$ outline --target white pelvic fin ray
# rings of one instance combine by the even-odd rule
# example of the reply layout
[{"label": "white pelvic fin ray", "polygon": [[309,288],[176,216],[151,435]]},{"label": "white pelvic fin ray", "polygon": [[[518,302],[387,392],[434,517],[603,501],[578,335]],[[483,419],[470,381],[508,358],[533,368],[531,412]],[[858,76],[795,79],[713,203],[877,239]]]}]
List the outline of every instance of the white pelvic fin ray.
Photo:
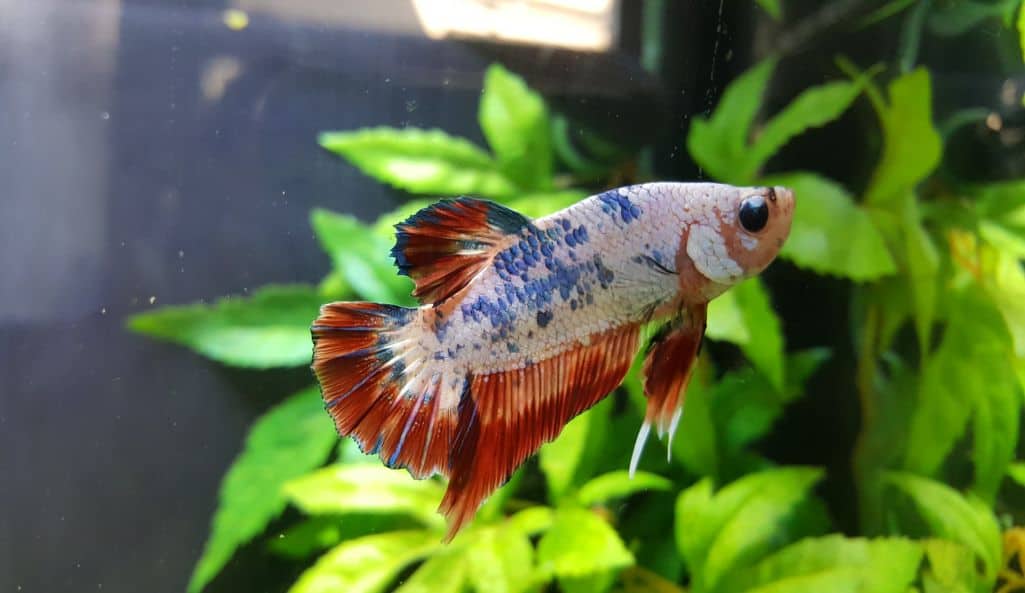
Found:
[{"label": "white pelvic fin ray", "polygon": [[682,417],[683,407],[677,408],[672,417],[668,431],[668,437],[666,441],[667,451],[667,462],[671,462],[672,458],[672,445],[677,428],[678,430],[679,423]]},{"label": "white pelvic fin ray", "polygon": [[650,434],[651,428],[650,422],[645,421],[642,425],[638,433],[633,450],[629,468],[629,476],[632,480],[635,474],[646,442]]}]

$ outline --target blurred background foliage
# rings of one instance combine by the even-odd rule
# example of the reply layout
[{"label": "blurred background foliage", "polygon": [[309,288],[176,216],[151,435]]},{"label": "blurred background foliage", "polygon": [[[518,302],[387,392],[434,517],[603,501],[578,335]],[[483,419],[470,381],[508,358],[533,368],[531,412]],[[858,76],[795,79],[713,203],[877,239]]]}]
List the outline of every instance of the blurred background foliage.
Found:
[{"label": "blurred background foliage", "polygon": [[[1013,69],[1025,58],[1025,9],[1020,1],[886,2],[856,25],[862,28],[899,22],[900,50],[891,63],[861,65],[837,56],[833,78],[802,90],[778,110],[765,108],[779,58],[763,58],[730,83],[711,112],[694,120],[683,144],[706,178],[739,185],[780,184],[793,187],[799,199],[793,229],[781,256],[792,269],[780,282],[751,279],[711,303],[707,337],[669,462],[651,451],[633,480],[624,472],[644,405],[636,364],[621,388],[568,426],[484,505],[473,524],[450,545],[442,545],[443,520],[435,511],[444,486],[437,480],[416,481],[361,454],[350,440],[338,440],[315,385],[289,396],[258,420],[224,479],[208,542],[189,583],[190,593],[202,591],[242,546],[258,539],[271,552],[304,565],[290,592],[618,591],[927,592],[1025,591],[1025,465],[1020,434],[1025,374],[1025,179],[982,180],[957,174],[944,155],[960,127],[994,115],[969,109],[937,122],[932,74],[915,57],[928,38],[952,39],[979,26],[1015,29],[1022,42]],[[309,324],[323,301],[360,299],[411,305],[409,280],[397,275],[388,255],[394,224],[440,196],[472,194],[498,201],[530,216],[547,215],[607,186],[651,179],[651,149],[636,153],[596,134],[575,134],[520,77],[496,63],[486,73],[477,117],[487,148],[436,130],[377,128],[322,133],[319,144],[381,182],[419,197],[370,224],[327,209],[310,213],[312,228],[334,265],[319,286],[266,286],[247,298],[227,298],[214,304],[162,308],[130,318],[131,330],[184,345],[225,364],[251,368],[303,366],[311,359]],[[778,422],[816,376],[820,388],[856,392],[860,417],[851,449],[829,468],[792,464],[766,447],[785,430],[800,448],[816,449],[816,426]],[[862,183],[843,182],[811,169],[789,170],[771,164],[784,147],[813,128],[829,126],[851,109],[871,109],[876,124],[860,130],[879,155]],[[787,329],[822,322],[780,304],[821,276],[841,281],[848,332],[836,340],[854,360],[821,373],[838,347],[792,348]],[[786,12],[778,0],[757,2],[775,20]],[[287,507],[297,511],[284,525],[276,520]]]}]

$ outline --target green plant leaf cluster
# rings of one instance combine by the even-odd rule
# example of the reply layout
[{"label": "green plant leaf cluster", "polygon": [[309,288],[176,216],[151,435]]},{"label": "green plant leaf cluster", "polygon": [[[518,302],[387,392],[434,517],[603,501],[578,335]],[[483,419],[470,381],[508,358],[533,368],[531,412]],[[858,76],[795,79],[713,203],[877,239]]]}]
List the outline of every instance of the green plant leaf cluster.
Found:
[{"label": "green plant leaf cluster", "polygon": [[[794,289],[752,278],[710,303],[707,338],[730,346],[700,355],[686,397],[686,411],[665,458],[649,451],[632,479],[625,470],[645,406],[638,358],[619,391],[572,421],[481,508],[474,522],[449,545],[440,544],[445,525],[436,510],[445,486],[439,479],[415,481],[405,472],[387,469],[347,440],[338,443],[315,386],[283,400],[257,421],[223,482],[210,536],[187,589],[198,593],[214,579],[239,547],[263,537],[268,551],[304,567],[290,592],[595,592],[790,593],[844,591],[950,593],[991,591],[1007,569],[1001,545],[1006,489],[1025,486],[1025,463],[1019,457],[1025,367],[1025,182],[954,185],[935,182],[945,145],[933,121],[931,76],[925,67],[890,75],[885,85],[841,59],[837,79],[803,90],[774,115],[762,114],[778,59],[769,57],[729,84],[713,113],[695,120],[685,143],[693,161],[715,180],[742,185],[785,185],[798,195],[792,231],[781,255],[804,274],[829,276],[847,285],[855,371],[829,378],[856,387],[862,418],[850,463],[859,505],[854,535],[842,536],[819,487],[842,479],[819,468],[779,465],[762,452],[762,442],[831,354],[827,348],[788,350],[786,327],[816,320],[780,318],[773,305]],[[129,320],[131,330],[185,346],[224,364],[247,367],[305,366],[310,358],[309,325],[323,301],[358,298],[410,306],[410,281],[397,275],[389,255],[394,225],[439,196],[472,194],[503,202],[528,216],[542,216],[577,202],[596,188],[571,186],[559,167],[605,182],[612,172],[575,158],[565,145],[566,123],[519,77],[497,64],[487,70],[477,116],[487,148],[436,130],[378,128],[323,133],[319,143],[366,175],[418,196],[370,223],[322,208],[311,212],[310,223],[332,266],[319,286],[268,286],[242,298],[142,312]],[[864,187],[849,187],[812,170],[776,171],[774,157],[796,136],[829,125],[863,99],[876,111],[879,161]],[[1012,3],[947,3],[930,13],[929,30],[946,35],[998,14],[1011,24]],[[859,26],[873,26],[916,4],[897,0],[875,10]],[[758,1],[775,20],[785,12],[780,2]],[[289,525],[267,529],[290,506]]]}]

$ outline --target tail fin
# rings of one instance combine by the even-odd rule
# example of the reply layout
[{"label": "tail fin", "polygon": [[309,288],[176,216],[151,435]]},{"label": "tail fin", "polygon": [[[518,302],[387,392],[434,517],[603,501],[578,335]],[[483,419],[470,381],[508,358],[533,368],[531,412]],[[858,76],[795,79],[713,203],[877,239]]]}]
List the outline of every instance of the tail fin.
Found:
[{"label": "tail fin", "polygon": [[340,435],[353,437],[365,453],[376,454],[390,467],[407,469],[415,478],[424,478],[436,473],[448,474],[449,454],[458,418],[458,403],[465,381],[431,365],[432,356],[421,345],[422,327],[420,310],[365,302],[339,302],[324,305],[312,328],[314,343],[313,369],[320,383],[325,404]]}]

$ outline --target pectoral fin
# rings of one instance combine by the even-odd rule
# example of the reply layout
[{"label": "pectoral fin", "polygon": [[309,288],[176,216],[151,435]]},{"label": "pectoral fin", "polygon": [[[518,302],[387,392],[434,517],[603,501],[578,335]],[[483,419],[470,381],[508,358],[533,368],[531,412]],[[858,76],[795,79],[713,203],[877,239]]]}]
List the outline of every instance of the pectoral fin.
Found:
[{"label": "pectoral fin", "polygon": [[685,391],[691,375],[705,329],[707,305],[686,307],[669,322],[663,326],[649,344],[643,366],[644,392],[647,399],[647,408],[644,422],[637,437],[630,465],[631,476],[635,471],[653,423],[659,436],[668,435],[668,442],[670,446],[682,413]]}]

